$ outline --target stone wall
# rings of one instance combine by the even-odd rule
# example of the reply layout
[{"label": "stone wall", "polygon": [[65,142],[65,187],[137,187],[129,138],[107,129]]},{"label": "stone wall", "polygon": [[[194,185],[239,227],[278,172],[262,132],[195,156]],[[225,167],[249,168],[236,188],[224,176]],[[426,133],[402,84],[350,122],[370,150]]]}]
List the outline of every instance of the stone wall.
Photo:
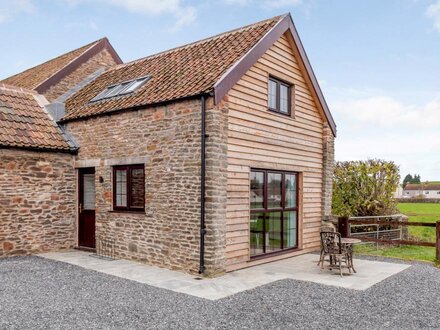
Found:
[{"label": "stone wall", "polygon": [[[173,103],[163,106],[92,118],[85,120],[67,123],[66,127],[80,145],[76,163],[78,167],[95,167],[96,175],[96,236],[114,239],[117,257],[131,259],[180,271],[197,273],[199,265],[200,180],[201,158],[201,100],[197,99]],[[145,165],[145,212],[140,213],[114,212],[112,204],[112,165],[141,164]],[[217,210],[217,205],[223,201],[226,184],[224,171],[214,179],[207,182],[207,245],[206,249],[207,273],[219,272],[216,260],[217,246],[221,251],[223,230],[221,223],[215,225],[211,219],[220,219],[224,222],[223,209]],[[208,125],[210,137],[207,142],[207,170],[211,175],[226,167],[224,156],[219,154],[225,151],[224,138],[223,111],[212,108],[212,101],[208,100],[207,116],[212,123]],[[103,182],[99,183],[99,177],[103,177]]]},{"label": "stone wall", "polygon": [[72,155],[63,153],[54,153],[7,149],[0,149],[0,256],[7,256],[34,253],[44,251],[64,249],[75,246],[76,238],[76,224],[75,218],[76,206],[76,182]]},{"label": "stone wall", "polygon": [[228,164],[227,155],[228,133],[228,104],[224,100],[215,107],[212,104],[213,99],[210,99],[207,106],[206,119],[206,188],[205,211],[205,220],[207,232],[205,239],[205,258],[206,274],[212,276],[222,274],[226,269],[226,216],[227,194],[227,168]]},{"label": "stone wall", "polygon": [[322,210],[323,220],[327,219],[331,215],[332,209],[332,197],[333,177],[334,167],[335,139],[332,132],[327,123],[324,124],[323,139],[323,197]]},{"label": "stone wall", "polygon": [[78,67],[75,71],[65,77],[55,85],[51,86],[48,90],[44,92],[44,96],[51,102],[55,100],[60,96],[67,92],[71,88],[78,84],[88,76],[92,74],[102,67],[107,68],[116,64],[113,58],[107,50],[103,48],[103,50]]}]

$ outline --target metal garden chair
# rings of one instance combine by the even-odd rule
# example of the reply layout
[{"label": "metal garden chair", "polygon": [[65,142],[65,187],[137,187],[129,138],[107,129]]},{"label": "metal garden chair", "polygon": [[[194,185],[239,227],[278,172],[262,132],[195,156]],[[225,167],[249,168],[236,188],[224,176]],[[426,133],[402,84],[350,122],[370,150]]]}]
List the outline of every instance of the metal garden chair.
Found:
[{"label": "metal garden chair", "polygon": [[321,240],[321,250],[320,259],[318,263],[323,270],[324,266],[325,257],[328,256],[331,264],[327,267],[331,270],[334,268],[339,268],[340,274],[342,278],[342,263],[344,262],[349,269],[347,252],[344,247],[341,243],[341,234],[337,232],[325,231],[320,232]]}]

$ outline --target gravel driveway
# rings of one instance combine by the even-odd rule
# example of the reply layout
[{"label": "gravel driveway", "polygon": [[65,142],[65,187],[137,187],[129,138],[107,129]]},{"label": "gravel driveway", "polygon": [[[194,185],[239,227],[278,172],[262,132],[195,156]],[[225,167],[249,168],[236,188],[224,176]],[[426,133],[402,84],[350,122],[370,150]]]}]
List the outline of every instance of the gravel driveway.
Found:
[{"label": "gravel driveway", "polygon": [[364,291],[356,291],[293,280],[282,280],[217,301],[210,301],[157,288],[69,265],[37,257],[18,257],[0,260],[0,329],[251,329],[336,328],[377,329],[382,328],[407,329],[440,328],[440,270],[427,264],[415,263],[408,269]]}]

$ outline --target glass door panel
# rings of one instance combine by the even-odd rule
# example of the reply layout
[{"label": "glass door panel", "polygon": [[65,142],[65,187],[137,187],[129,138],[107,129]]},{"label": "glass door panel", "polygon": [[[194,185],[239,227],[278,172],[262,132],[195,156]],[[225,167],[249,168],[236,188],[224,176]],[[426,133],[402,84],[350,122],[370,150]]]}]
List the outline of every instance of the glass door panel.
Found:
[{"label": "glass door panel", "polygon": [[264,213],[255,213],[251,214],[250,223],[250,251],[251,255],[258,255],[264,253],[264,246],[265,242],[264,231]]},{"label": "glass door panel", "polygon": [[250,204],[251,209],[263,209],[264,207],[264,172],[252,172],[251,175],[251,197],[250,195],[251,201],[251,206]]},{"label": "glass door panel", "polygon": [[266,253],[276,251],[282,248],[281,242],[282,236],[281,237],[282,223],[281,212],[273,212],[266,214]]},{"label": "glass door panel", "polygon": [[285,177],[285,207],[288,208],[293,208],[297,206],[297,190],[296,175],[292,174],[286,174]]},{"label": "glass door panel", "polygon": [[297,212],[295,211],[291,211],[287,212],[284,212],[283,227],[283,247],[286,248],[291,248],[296,246],[297,244]]},{"label": "glass door panel", "polygon": [[276,208],[280,208],[282,205],[282,174],[280,173],[270,173],[270,171],[267,175],[268,188],[267,189],[267,208],[269,209]]}]

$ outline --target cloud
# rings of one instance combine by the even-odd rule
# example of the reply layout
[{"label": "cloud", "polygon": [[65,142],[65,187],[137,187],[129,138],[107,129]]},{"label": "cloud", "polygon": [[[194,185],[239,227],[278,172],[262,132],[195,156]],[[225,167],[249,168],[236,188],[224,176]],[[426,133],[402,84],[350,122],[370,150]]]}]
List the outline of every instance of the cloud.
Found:
[{"label": "cloud", "polygon": [[[339,136],[336,140],[336,160],[365,160],[371,158],[377,158],[395,162],[400,168],[400,173],[402,177],[408,173],[420,173],[423,180],[439,180],[440,176],[439,172],[440,158],[438,151],[440,147],[439,134],[431,131],[417,130],[387,132],[387,130],[377,131],[364,134],[358,130],[358,133],[352,131],[348,134],[340,132]],[[371,127],[365,126],[363,130],[368,131]],[[341,122],[337,122],[341,126]]]},{"label": "cloud", "polygon": [[438,0],[427,7],[426,13],[427,17],[428,17],[433,21],[433,25],[435,29],[439,32],[440,32],[440,0]]},{"label": "cloud", "polygon": [[268,1],[264,1],[264,6],[274,8],[279,8],[296,6],[300,5],[304,2],[301,0],[266,0]]},{"label": "cloud", "polygon": [[229,5],[237,5],[244,6],[249,4],[253,1],[251,0],[224,0],[224,4],[225,3]]},{"label": "cloud", "polygon": [[253,0],[223,0],[224,3],[228,5],[234,5],[245,6],[258,3],[261,7],[279,9],[279,8],[297,6],[303,4],[303,0],[265,0],[261,1]]},{"label": "cloud", "polygon": [[116,7],[118,7],[130,12],[143,14],[151,16],[172,15],[175,20],[175,23],[172,29],[178,29],[184,26],[189,25],[194,22],[197,16],[197,11],[195,7],[189,5],[185,5],[181,0],[63,0],[71,5],[78,5],[84,3],[98,3],[104,5],[110,5]]},{"label": "cloud", "polygon": [[330,107],[338,125],[338,136],[336,142],[336,160],[355,160],[373,158],[378,158],[395,161],[401,168],[401,175],[417,172],[421,174],[424,180],[440,180],[440,175],[436,166],[440,163],[440,98],[434,98],[420,105],[405,103],[393,97],[376,92],[372,95],[370,91],[358,92],[351,94],[346,93],[348,100],[341,99],[331,103]]},{"label": "cloud", "polygon": [[195,8],[193,7],[185,7],[178,11],[175,15],[176,21],[172,30],[177,30],[183,27],[191,24],[195,21],[197,16],[197,12]]},{"label": "cloud", "polygon": [[88,20],[90,21],[80,21],[68,22],[64,24],[65,27],[69,29],[78,29],[91,30],[95,31],[99,30],[99,28],[97,24],[92,20]]},{"label": "cloud", "polygon": [[26,14],[30,14],[35,11],[35,7],[31,0],[0,0],[0,24],[11,20],[15,16],[23,13]]},{"label": "cloud", "polygon": [[333,104],[333,110],[338,113],[349,119],[355,123],[366,124],[370,124],[386,128],[395,127],[418,128],[431,128],[438,127],[440,122],[440,98],[435,99],[422,106],[404,104],[393,98],[388,96],[374,96],[370,97],[340,102]]}]

